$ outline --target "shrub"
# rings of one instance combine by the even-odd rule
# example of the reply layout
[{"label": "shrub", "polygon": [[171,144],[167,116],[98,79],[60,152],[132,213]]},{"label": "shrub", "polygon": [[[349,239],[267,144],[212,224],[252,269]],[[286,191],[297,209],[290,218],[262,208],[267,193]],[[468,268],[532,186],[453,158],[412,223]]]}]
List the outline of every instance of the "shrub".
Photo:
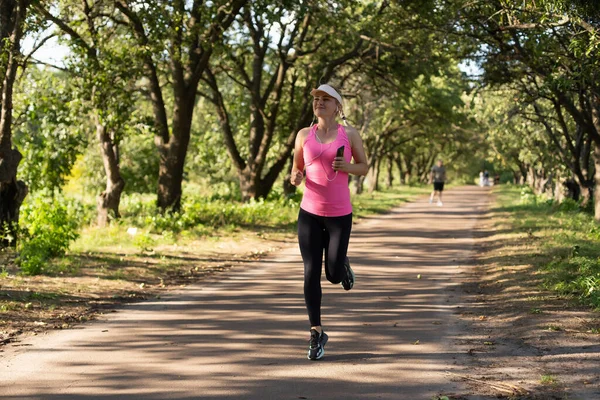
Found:
[{"label": "shrub", "polygon": [[34,275],[42,273],[46,264],[51,258],[64,255],[71,243],[79,236],[77,232],[78,222],[69,203],[60,198],[51,198],[37,197],[22,206],[20,222],[21,226],[20,237],[18,244],[19,257],[18,262],[23,273],[30,275]]},{"label": "shrub", "polygon": [[521,189],[520,198],[521,204],[536,204],[537,202],[537,198],[532,189],[528,186],[523,186]]},{"label": "shrub", "polygon": [[547,265],[547,268],[555,273],[547,281],[547,286],[564,294],[572,294],[578,297],[585,303],[590,304],[597,308],[600,308],[600,258],[595,259],[578,255],[578,248],[574,248],[571,255],[566,259],[561,259],[555,260]]},{"label": "shrub", "polygon": [[570,198],[566,198],[560,203],[559,203],[557,207],[559,211],[568,213],[581,211],[581,206],[579,202]]},{"label": "shrub", "polygon": [[135,246],[140,249],[141,252],[152,252],[154,247],[156,246],[156,242],[149,234],[145,233],[142,233],[135,236],[134,241],[133,241]]}]

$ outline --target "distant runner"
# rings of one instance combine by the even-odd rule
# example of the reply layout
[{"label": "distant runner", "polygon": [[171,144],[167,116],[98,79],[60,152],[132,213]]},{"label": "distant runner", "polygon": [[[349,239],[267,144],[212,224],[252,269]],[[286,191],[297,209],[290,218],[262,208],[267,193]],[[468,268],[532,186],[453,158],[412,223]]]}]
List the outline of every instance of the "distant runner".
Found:
[{"label": "distant runner", "polygon": [[444,184],[446,180],[446,170],[443,165],[443,161],[441,159],[437,161],[437,165],[434,165],[431,170],[430,177],[430,183],[433,182],[433,190],[430,196],[429,203],[433,202],[437,193],[437,206],[443,206],[442,197],[442,193],[444,188]]}]

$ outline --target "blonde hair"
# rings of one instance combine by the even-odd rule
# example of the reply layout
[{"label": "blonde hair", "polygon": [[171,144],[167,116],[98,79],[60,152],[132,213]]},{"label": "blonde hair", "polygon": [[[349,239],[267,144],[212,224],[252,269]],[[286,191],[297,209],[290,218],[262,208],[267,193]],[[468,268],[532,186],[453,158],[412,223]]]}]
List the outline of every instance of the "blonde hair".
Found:
[{"label": "blonde hair", "polygon": [[[337,106],[337,114],[342,120],[345,126],[348,126],[348,123],[345,114],[343,110],[343,105],[336,100]],[[337,85],[334,85],[330,83],[327,83],[327,85],[331,86],[336,92],[341,94],[340,90],[339,90]]]}]

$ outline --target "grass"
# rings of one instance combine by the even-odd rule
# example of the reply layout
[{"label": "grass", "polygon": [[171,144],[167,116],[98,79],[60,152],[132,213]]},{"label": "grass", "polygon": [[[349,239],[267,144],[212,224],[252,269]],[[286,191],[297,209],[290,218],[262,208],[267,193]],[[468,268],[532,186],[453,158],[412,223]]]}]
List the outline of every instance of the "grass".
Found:
[{"label": "grass", "polygon": [[544,385],[549,385],[553,386],[558,384],[558,381],[556,377],[552,375],[548,374],[545,374],[540,377],[540,383]]},{"label": "grass", "polygon": [[564,296],[571,297],[584,304],[600,310],[600,224],[596,223],[591,215],[574,202],[568,201],[562,204],[556,204],[551,201],[545,201],[535,196],[525,188],[512,186],[502,186],[494,190],[497,201],[494,212],[506,215],[504,226],[498,226],[497,229],[509,231],[520,236],[521,251],[505,258],[515,265],[523,263],[532,265],[541,277],[543,287]]}]

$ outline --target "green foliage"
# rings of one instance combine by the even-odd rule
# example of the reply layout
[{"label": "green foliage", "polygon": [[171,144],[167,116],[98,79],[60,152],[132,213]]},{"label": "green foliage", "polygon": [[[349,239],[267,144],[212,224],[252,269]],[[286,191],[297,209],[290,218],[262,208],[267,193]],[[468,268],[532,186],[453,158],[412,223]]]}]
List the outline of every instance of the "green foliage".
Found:
[{"label": "green foliage", "polygon": [[600,258],[592,258],[584,256],[574,255],[554,260],[544,267],[550,274],[546,282],[546,286],[563,294],[575,295],[586,304],[590,304],[597,308],[600,308]]},{"label": "green foliage", "polygon": [[[119,145],[120,153],[120,172],[126,183],[123,193],[156,193],[158,174],[158,156],[149,127],[142,120],[134,125],[123,127],[126,131]],[[93,139],[85,150],[79,156],[71,169],[69,178],[64,189],[69,195],[86,195],[90,193],[98,194],[106,187],[106,176],[97,140]],[[133,120],[137,117],[135,112],[131,119]]]},{"label": "green foliage", "polygon": [[139,233],[141,234],[136,234],[134,238],[133,243],[140,251],[145,252],[151,252],[156,245],[156,240],[151,237],[148,233]]},{"label": "green foliage", "polygon": [[[236,200],[231,194],[224,196],[212,195],[193,185],[192,188],[184,188],[184,193],[196,193],[196,195],[186,194],[184,198],[182,212],[161,214],[156,212],[155,199],[153,195],[132,194],[123,196],[121,207],[123,217],[116,223],[106,228],[84,227],[81,231],[81,236],[72,247],[73,254],[103,251],[114,252],[115,247],[124,252],[133,251],[149,252],[160,251],[161,246],[174,244],[183,245],[200,237],[218,237],[222,235],[272,232],[278,234],[289,234],[295,231],[299,206],[302,195],[301,190],[289,197],[283,195],[281,186],[277,186],[267,199],[243,203]],[[408,187],[404,185],[380,192],[360,194],[352,197],[355,218],[359,219],[374,213],[385,213],[391,208],[417,197],[430,193],[430,187]],[[56,262],[52,261],[52,272],[57,271]],[[87,215],[87,208],[82,208],[81,215]]]},{"label": "green foliage", "polygon": [[121,158],[120,162],[121,174],[126,183],[124,193],[156,193],[158,180],[159,156],[155,145],[151,127],[147,121],[140,121],[130,127],[120,145],[121,153]]},{"label": "green foliage", "polygon": [[585,7],[583,2],[541,0],[520,2],[480,2],[458,1],[455,5],[462,6],[460,29],[470,30],[469,36],[479,43],[473,50],[483,69],[482,81],[487,89],[486,95],[494,104],[486,114],[493,151],[489,157],[498,157],[506,166],[527,176],[538,192],[544,191],[543,184],[547,178],[575,176],[579,182],[586,183],[593,181],[593,164],[589,146],[581,143],[599,145],[595,128],[581,121],[594,119],[592,108],[585,105],[597,102],[598,85],[597,72],[600,65],[600,36],[598,32],[598,6]]},{"label": "green foliage", "polygon": [[[186,159],[186,171],[189,181],[198,183],[211,187],[211,192],[219,196],[226,196],[231,193],[233,198],[240,199],[239,181],[235,175],[232,161],[224,145],[223,135],[219,127],[218,121],[214,112],[214,106],[201,97],[197,104],[197,110],[193,124],[194,133],[190,141],[189,153]],[[230,111],[234,115],[248,105],[240,103]]]},{"label": "green foliage", "polygon": [[576,213],[581,211],[581,205],[579,202],[569,198],[565,198],[562,202],[558,203],[556,207],[558,211],[566,213]]},{"label": "green foliage", "polygon": [[471,116],[471,112],[465,101],[469,86],[454,64],[450,63],[438,71],[438,76],[420,75],[401,91],[396,91],[385,96],[373,93],[362,95],[364,104],[356,103],[364,117],[357,122],[363,126],[363,140],[370,158],[377,159],[384,157],[393,163],[395,167],[402,168],[403,178],[408,184],[428,182],[429,172],[436,159],[441,157],[445,162],[449,178],[455,181],[471,182],[479,169],[480,159],[472,156],[480,149],[479,132],[475,129]]},{"label": "green foliage", "polygon": [[73,210],[73,205],[59,197],[54,198],[38,196],[25,203],[21,209],[21,234],[18,244],[19,257],[18,262],[23,273],[29,275],[44,273],[46,264],[51,258],[64,255],[73,241],[79,236],[77,232],[78,224],[76,217],[77,209]]},{"label": "green foliage", "polygon": [[533,205],[537,204],[538,200],[538,198],[533,191],[530,186],[522,186],[520,192],[520,202],[523,204],[533,204]]},{"label": "green foliage", "polygon": [[65,74],[44,70],[32,69],[22,81],[15,99],[15,109],[17,116],[14,127],[14,141],[23,155],[18,176],[25,181],[32,192],[45,189],[56,190],[61,188],[70,172],[78,155],[83,151],[87,142],[86,122],[80,113],[81,109],[80,101],[73,92],[73,85]]}]

